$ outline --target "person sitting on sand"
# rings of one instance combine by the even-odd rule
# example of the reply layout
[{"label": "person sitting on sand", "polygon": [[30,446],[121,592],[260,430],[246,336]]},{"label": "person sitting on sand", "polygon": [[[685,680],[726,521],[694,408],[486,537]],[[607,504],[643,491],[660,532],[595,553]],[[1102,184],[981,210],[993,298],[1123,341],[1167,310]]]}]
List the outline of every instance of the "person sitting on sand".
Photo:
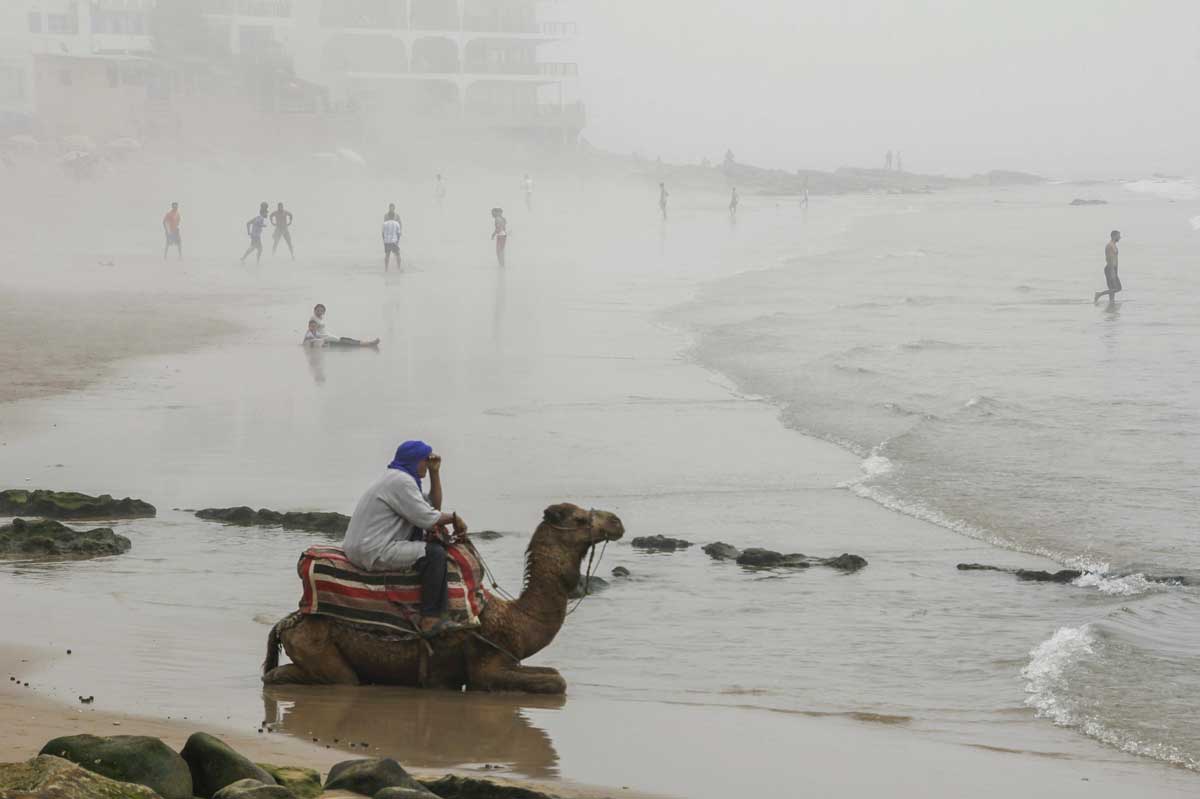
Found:
[{"label": "person sitting on sand", "polygon": [[[354,565],[368,571],[406,570],[415,568],[421,574],[422,586],[419,629],[423,634],[432,635],[454,629],[454,625],[443,619],[448,606],[447,545],[468,532],[467,524],[455,513],[442,511],[441,459],[425,441],[406,441],[397,448],[394,458],[385,471],[364,493],[353,511],[343,543],[345,554]],[[431,482],[429,494],[423,492],[422,479],[428,475]],[[443,531],[448,524],[452,531]]]},{"label": "person sitting on sand", "polygon": [[326,307],[322,304],[317,304],[314,308],[312,316],[309,321],[308,333],[314,333],[316,338],[320,340],[320,344],[311,343],[307,332],[304,342],[307,346],[351,347],[359,346],[364,347],[377,347],[380,341],[378,338],[368,341],[362,341],[355,339],[328,334],[325,328],[325,319]]}]

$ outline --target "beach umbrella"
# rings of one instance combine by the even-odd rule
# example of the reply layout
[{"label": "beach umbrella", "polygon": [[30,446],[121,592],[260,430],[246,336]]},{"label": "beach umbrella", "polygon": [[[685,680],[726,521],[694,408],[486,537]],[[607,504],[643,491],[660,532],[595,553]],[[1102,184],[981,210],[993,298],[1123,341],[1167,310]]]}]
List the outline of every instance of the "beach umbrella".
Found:
[{"label": "beach umbrella", "polygon": [[95,149],[95,145],[89,137],[85,135],[72,135],[63,137],[62,142],[66,145],[74,150],[81,150],[90,151]]}]

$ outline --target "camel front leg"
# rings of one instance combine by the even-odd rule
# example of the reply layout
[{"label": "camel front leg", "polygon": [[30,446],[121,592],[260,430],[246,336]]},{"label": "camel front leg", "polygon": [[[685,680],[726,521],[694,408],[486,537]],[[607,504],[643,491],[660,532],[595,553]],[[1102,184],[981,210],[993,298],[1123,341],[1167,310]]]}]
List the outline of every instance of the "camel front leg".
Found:
[{"label": "camel front leg", "polygon": [[566,682],[559,672],[553,668],[524,666],[507,661],[507,658],[491,657],[473,665],[469,670],[467,690],[494,692],[518,692],[535,694],[564,695],[566,690]]}]

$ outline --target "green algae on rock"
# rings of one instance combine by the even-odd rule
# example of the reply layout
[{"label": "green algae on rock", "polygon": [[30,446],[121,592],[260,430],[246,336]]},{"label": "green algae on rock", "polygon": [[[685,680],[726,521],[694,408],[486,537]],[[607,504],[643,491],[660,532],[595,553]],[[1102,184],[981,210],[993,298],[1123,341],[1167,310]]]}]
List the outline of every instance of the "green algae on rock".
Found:
[{"label": "green algae on rock", "polygon": [[142,785],[152,789],[165,799],[191,799],[193,784],[189,767],[182,757],[158,738],[128,735],[105,737],[86,734],[58,737],[48,742],[39,754],[63,758],[110,779]]},{"label": "green algae on rock", "polygon": [[13,489],[0,491],[0,516],[31,516],[60,519],[119,519],[152,517],[157,514],[154,506],[141,500],[132,498],[115,499],[110,495],[93,496],[81,493],[46,490],[32,490]]},{"label": "green algae on rock", "polygon": [[195,796],[210,799],[219,791],[227,786],[244,779],[251,779],[269,785],[275,782],[271,775],[216,737],[201,731],[190,736],[180,754],[190,768]]},{"label": "green algae on rock", "polygon": [[273,777],[278,785],[285,787],[298,799],[316,799],[323,791],[320,774],[316,769],[292,766],[278,766],[267,763],[256,764]]},{"label": "green algae on rock", "polygon": [[23,763],[0,764],[0,799],[28,799],[32,797],[53,797],[57,799],[162,799],[160,795],[145,786],[114,780],[83,768],[67,760],[49,755],[40,755]]},{"label": "green algae on rock", "polygon": [[109,528],[98,528],[86,531],[76,530],[51,519],[28,520],[17,518],[7,525],[0,526],[0,557],[17,558],[88,558],[122,554],[130,549],[131,543],[127,537],[116,534]]}]

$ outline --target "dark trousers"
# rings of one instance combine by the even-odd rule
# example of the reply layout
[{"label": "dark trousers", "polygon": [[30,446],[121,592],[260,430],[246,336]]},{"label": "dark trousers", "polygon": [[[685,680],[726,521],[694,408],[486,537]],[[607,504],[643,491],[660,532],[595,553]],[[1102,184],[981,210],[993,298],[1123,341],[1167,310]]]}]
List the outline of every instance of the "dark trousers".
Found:
[{"label": "dark trousers", "polygon": [[425,554],[415,565],[421,575],[422,581],[421,615],[425,617],[438,617],[444,614],[448,605],[448,586],[447,553],[443,545],[436,541],[428,541],[426,545]]}]

